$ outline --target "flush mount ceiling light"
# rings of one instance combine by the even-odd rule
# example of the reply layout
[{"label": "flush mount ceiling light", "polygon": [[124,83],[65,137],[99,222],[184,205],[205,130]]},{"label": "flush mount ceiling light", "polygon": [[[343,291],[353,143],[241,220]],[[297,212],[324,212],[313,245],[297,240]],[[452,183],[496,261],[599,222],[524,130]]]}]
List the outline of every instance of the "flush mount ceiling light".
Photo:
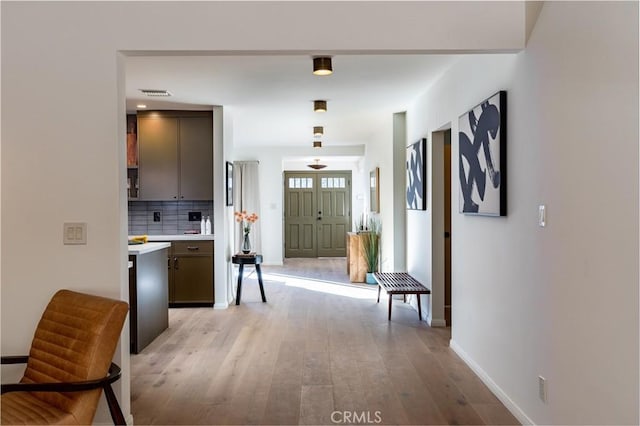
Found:
[{"label": "flush mount ceiling light", "polygon": [[314,100],[314,112],[326,112],[327,110],[327,104],[326,100]]},{"label": "flush mount ceiling light", "polygon": [[173,95],[167,90],[151,89],[150,89],[139,89],[142,93],[148,96],[157,97],[168,97]]},{"label": "flush mount ceiling light", "polygon": [[315,137],[321,137],[323,134],[323,126],[314,126],[313,129],[313,133]]},{"label": "flush mount ceiling light", "polygon": [[319,164],[319,159],[315,159],[315,163],[307,165],[309,167],[316,170],[322,169],[326,167],[327,167],[327,165]]},{"label": "flush mount ceiling light", "polygon": [[321,76],[331,75],[333,73],[331,57],[313,57],[313,74]]},{"label": "flush mount ceiling light", "polygon": [[[322,146],[322,142],[320,141],[313,141],[313,147],[316,148],[321,148]],[[311,167],[310,165],[309,167]]]},{"label": "flush mount ceiling light", "polygon": [[139,109],[143,109],[147,108],[147,105],[143,104],[138,104],[136,107]]}]

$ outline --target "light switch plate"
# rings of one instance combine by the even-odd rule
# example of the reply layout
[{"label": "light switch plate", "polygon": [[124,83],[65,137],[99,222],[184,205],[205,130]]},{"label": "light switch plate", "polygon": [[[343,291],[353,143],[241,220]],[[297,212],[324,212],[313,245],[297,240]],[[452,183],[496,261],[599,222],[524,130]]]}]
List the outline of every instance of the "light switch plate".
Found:
[{"label": "light switch plate", "polygon": [[87,223],[63,223],[63,244],[68,245],[87,245]]},{"label": "light switch plate", "polygon": [[538,218],[538,223],[540,227],[545,227],[546,225],[546,206],[544,205],[539,205]]}]

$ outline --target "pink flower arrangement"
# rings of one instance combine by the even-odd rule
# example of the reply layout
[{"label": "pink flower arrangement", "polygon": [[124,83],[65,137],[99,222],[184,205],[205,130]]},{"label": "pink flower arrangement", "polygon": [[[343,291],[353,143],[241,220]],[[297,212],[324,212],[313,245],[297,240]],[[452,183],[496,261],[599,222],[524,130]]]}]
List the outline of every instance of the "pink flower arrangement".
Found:
[{"label": "pink flower arrangement", "polygon": [[238,211],[234,212],[235,219],[237,223],[242,223],[243,233],[248,234],[251,229],[251,225],[259,219],[258,215],[254,212],[255,213],[248,214],[246,210],[240,212]]}]

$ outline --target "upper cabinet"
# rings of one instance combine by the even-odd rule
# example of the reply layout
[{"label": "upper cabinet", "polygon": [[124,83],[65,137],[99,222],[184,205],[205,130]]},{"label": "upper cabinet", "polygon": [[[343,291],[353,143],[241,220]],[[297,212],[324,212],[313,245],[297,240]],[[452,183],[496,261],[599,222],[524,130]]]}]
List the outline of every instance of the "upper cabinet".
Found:
[{"label": "upper cabinet", "polygon": [[139,190],[138,199],[147,201],[160,200],[213,200],[213,119],[211,111],[146,111],[138,113],[138,168]]},{"label": "upper cabinet", "polygon": [[179,122],[180,158],[180,198],[188,200],[211,200],[213,192],[213,141],[212,116],[210,112],[207,117],[182,117]]}]

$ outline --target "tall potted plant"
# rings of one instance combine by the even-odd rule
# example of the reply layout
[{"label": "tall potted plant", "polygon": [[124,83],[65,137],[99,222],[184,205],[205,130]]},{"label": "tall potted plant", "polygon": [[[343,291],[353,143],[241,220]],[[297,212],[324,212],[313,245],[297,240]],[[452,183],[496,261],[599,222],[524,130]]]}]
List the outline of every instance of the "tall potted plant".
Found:
[{"label": "tall potted plant", "polygon": [[360,234],[363,252],[367,265],[366,283],[371,284],[376,284],[376,281],[373,275],[373,273],[378,271],[379,259],[381,225],[380,220],[376,217],[370,217],[368,221],[368,231]]}]

